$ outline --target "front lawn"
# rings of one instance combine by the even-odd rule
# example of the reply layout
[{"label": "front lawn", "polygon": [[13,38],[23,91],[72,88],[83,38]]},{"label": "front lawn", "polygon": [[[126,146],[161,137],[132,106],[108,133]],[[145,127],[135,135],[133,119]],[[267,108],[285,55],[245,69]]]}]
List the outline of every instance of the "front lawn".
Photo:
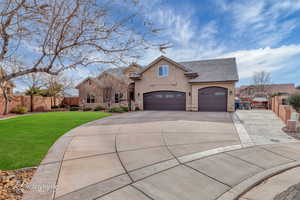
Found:
[{"label": "front lawn", "polygon": [[50,112],[48,113],[44,113],[22,116],[15,118],[4,120],[0,120],[0,170],[7,170],[34,166],[38,165],[54,142],[62,135],[75,127],[93,120],[99,119],[111,115],[107,113],[97,112]]}]

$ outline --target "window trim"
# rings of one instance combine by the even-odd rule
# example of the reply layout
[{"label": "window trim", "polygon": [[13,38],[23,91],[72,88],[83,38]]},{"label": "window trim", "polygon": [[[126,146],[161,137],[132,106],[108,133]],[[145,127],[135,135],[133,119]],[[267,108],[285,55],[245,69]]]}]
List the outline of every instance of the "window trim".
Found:
[{"label": "window trim", "polygon": [[[169,65],[161,65],[160,67],[159,65],[158,72],[158,76],[161,77],[168,77],[169,75]],[[160,69],[162,69],[162,73],[162,75],[160,75]],[[164,69],[168,69],[165,71],[163,69]],[[164,73],[164,72],[166,72],[165,76]]]}]

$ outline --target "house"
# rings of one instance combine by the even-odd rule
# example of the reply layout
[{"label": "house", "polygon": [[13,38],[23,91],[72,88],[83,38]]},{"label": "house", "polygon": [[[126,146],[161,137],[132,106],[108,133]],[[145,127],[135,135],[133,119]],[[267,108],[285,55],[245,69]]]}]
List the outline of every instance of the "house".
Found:
[{"label": "house", "polygon": [[134,80],[135,94],[135,106],[143,110],[175,110],[198,111],[226,111],[231,112],[235,110],[234,104],[235,90],[235,84],[238,80],[238,75],[236,62],[235,58],[230,58],[194,61],[182,62],[177,62],[163,56],[161,56],[148,65],[139,73],[131,74],[131,79]]},{"label": "house", "polygon": [[240,100],[250,102],[254,108],[269,108],[270,106],[269,97],[274,96],[272,95],[288,96],[292,94],[297,91],[296,90],[295,86],[292,82],[287,84],[269,84],[259,88],[253,85],[245,86],[241,86],[240,88],[236,88],[236,95]]},{"label": "house", "polygon": [[79,91],[80,105],[84,107],[94,108],[97,106],[102,106],[107,108],[121,106],[127,106],[131,107],[132,98],[134,93],[134,89],[132,86],[133,80],[129,79],[129,75],[133,73],[137,73],[141,71],[142,67],[135,63],[134,63],[129,66],[125,68],[113,68],[105,71],[95,78],[89,77],[76,86]]},{"label": "house", "polygon": [[236,88],[236,93],[237,97],[242,98],[247,98],[264,97],[268,97],[273,95],[276,94],[284,96],[288,96],[295,92],[296,92],[295,84],[291,83],[287,83],[289,84],[271,84],[265,85],[263,91],[259,90],[256,86],[252,85],[246,86],[242,86],[238,88]]}]

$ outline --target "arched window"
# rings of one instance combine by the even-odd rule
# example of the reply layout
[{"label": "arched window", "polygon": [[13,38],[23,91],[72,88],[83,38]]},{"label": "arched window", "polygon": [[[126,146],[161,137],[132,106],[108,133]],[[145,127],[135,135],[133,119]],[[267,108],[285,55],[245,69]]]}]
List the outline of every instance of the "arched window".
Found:
[{"label": "arched window", "polygon": [[88,94],[86,100],[87,103],[95,103],[95,96],[91,94]]}]

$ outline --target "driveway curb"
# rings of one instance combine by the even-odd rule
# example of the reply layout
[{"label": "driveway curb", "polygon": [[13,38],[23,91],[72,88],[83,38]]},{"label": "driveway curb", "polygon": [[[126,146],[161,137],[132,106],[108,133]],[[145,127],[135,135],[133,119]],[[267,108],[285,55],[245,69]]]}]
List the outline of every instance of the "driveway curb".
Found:
[{"label": "driveway curb", "polygon": [[291,169],[300,166],[300,161],[296,161],[298,162],[293,162],[275,167],[270,169],[268,169],[257,174],[246,180],[235,186],[231,189],[222,195],[218,198],[215,200],[236,200],[244,194],[249,191],[257,185],[269,178],[276,175]]}]

